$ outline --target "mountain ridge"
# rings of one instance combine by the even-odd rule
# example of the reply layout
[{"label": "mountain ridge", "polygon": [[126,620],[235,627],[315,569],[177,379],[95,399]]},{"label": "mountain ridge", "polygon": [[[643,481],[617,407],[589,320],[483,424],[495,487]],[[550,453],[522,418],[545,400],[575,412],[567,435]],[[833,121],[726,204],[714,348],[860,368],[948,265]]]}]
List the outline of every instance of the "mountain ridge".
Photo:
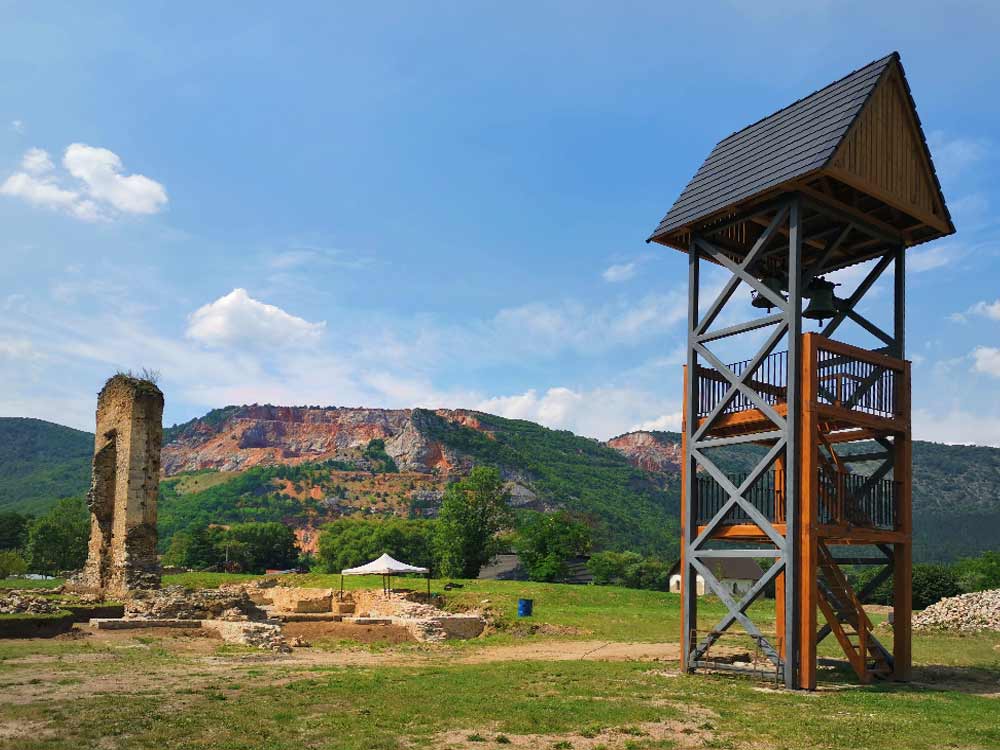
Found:
[{"label": "mountain ridge", "polygon": [[[480,463],[498,466],[511,487],[515,506],[545,511],[567,509],[592,520],[599,545],[674,554],[678,541],[680,434],[662,431],[632,431],[603,442],[535,424],[466,409],[383,409],[356,407],[289,407],[256,404],[224,407],[164,430],[162,508],[168,534],[197,520],[217,522],[268,519],[286,520],[309,537],[325,521],[341,515],[434,515],[445,484]],[[947,559],[993,547],[1000,522],[1000,449],[914,442],[914,504],[916,548],[921,559]],[[0,443],[20,435],[24,445],[0,455],[0,508],[41,511],[59,495],[86,493],[93,435],[39,420],[0,419]],[[726,470],[739,471],[754,461],[753,447],[719,456]],[[26,435],[25,431],[48,432],[52,437]],[[34,492],[13,497],[29,486]]]}]

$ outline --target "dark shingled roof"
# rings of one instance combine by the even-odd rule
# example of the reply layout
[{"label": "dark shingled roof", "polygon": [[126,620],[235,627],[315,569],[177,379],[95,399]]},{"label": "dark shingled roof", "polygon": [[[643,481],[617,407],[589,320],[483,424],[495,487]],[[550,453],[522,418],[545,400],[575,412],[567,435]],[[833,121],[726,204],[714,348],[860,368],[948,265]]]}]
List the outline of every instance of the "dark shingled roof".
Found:
[{"label": "dark shingled roof", "polygon": [[894,52],[727,137],[718,143],[663,219],[650,239],[672,231],[824,166],[832,156],[888,66],[900,56]]}]

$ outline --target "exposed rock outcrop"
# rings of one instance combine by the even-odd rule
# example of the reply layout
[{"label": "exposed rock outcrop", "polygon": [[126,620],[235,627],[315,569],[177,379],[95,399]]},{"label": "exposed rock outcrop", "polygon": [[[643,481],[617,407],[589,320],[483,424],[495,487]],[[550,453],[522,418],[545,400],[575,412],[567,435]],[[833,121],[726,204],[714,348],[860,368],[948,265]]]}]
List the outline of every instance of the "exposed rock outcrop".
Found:
[{"label": "exposed rock outcrop", "polygon": [[673,440],[655,433],[644,431],[637,431],[618,436],[608,441],[607,445],[623,454],[637,468],[652,472],[679,473],[682,461],[681,444],[679,440]]},{"label": "exposed rock outcrop", "polygon": [[[163,472],[167,477],[181,472],[205,469],[235,471],[259,465],[290,464],[333,459],[364,464],[363,451],[372,439],[384,440],[386,453],[393,458],[400,470],[447,473],[454,470],[467,470],[469,461],[429,437],[423,421],[434,414],[419,410],[330,407],[288,407],[251,405],[225,408],[169,431],[162,453]],[[437,416],[471,427],[479,423],[470,412],[439,410]]]}]

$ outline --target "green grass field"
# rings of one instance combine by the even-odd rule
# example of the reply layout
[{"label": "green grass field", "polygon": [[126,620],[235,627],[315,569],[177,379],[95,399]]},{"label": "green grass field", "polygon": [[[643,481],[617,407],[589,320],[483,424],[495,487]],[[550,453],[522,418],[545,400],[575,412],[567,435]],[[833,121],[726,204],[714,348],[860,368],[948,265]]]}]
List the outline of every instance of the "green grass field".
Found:
[{"label": "green grass field", "polygon": [[[536,747],[557,750],[694,747],[727,748],[1000,748],[1000,724],[996,720],[1000,690],[1000,635],[917,635],[914,645],[916,667],[913,683],[859,686],[848,671],[823,669],[821,689],[813,694],[784,692],[768,681],[720,676],[679,676],[675,661],[556,659],[560,649],[588,645],[677,642],[678,604],[676,595],[605,587],[474,581],[446,593],[446,606],[456,609],[485,602],[500,614],[500,630],[476,641],[373,647],[343,642],[330,649],[298,648],[289,656],[277,656],[187,635],[127,633],[114,636],[0,642],[0,749],[82,748],[360,749]],[[511,617],[520,595],[535,599],[534,629]],[[217,585],[236,577],[198,574],[168,577],[166,583]],[[315,586],[339,586],[339,576],[309,575],[295,581]],[[722,612],[718,603],[706,598],[700,607],[708,625]],[[755,614],[766,622],[771,602],[761,602]],[[350,586],[378,585],[378,580],[348,579]]]}]

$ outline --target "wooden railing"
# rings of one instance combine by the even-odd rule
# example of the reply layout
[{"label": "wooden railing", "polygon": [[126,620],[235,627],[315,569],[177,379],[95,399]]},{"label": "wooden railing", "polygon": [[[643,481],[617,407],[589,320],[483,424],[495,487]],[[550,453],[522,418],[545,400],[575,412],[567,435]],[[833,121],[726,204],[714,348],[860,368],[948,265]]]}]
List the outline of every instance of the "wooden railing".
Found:
[{"label": "wooden railing", "polygon": [[[786,401],[788,360],[787,351],[774,352],[764,359],[749,379],[748,383],[757,395],[770,404],[782,403]],[[713,368],[699,367],[698,396],[698,414],[700,418],[712,412],[728,391],[730,383],[722,374]],[[757,408],[753,401],[742,393],[738,393],[720,413],[727,414]],[[738,377],[743,374],[752,361],[750,359],[726,365]]]},{"label": "wooden railing", "polygon": [[[894,418],[904,413],[902,394],[907,386],[905,382],[906,362],[878,352],[869,351],[811,334],[806,335],[816,338],[815,361],[807,364],[806,373],[811,371],[816,380],[815,394],[819,404],[886,418]],[[764,358],[746,382],[759,398],[772,405],[786,402],[787,395],[788,351],[779,351]],[[716,408],[730,388],[730,382],[715,368],[698,366],[698,417],[706,417]],[[730,414],[757,408],[756,404],[745,394],[739,392],[722,410],[720,414]],[[726,365],[737,377],[741,377],[753,360],[746,360]]]},{"label": "wooden railing", "polygon": [[906,362],[880,353],[866,350],[817,336],[812,370],[816,381],[815,393],[817,403],[886,418],[893,418],[902,413],[902,394]]},{"label": "wooden railing", "polygon": [[833,471],[820,467],[818,480],[819,496],[819,520],[820,524],[891,530],[898,528],[899,515],[900,483],[891,479],[878,479],[868,476],[841,471]]},{"label": "wooden railing", "polygon": [[[830,471],[821,468],[819,472],[819,520],[821,524],[888,530],[898,529],[899,514],[900,483],[889,479],[879,479],[843,471]],[[775,487],[775,471],[763,473],[747,494],[745,499],[771,523],[784,523],[785,488],[782,483]],[[707,524],[725,504],[729,496],[711,476],[698,476],[696,485],[695,520],[700,525]],[[722,525],[739,525],[754,523],[749,515],[737,505],[725,517]],[[734,485],[739,486],[746,478],[745,472],[726,475]]]}]

